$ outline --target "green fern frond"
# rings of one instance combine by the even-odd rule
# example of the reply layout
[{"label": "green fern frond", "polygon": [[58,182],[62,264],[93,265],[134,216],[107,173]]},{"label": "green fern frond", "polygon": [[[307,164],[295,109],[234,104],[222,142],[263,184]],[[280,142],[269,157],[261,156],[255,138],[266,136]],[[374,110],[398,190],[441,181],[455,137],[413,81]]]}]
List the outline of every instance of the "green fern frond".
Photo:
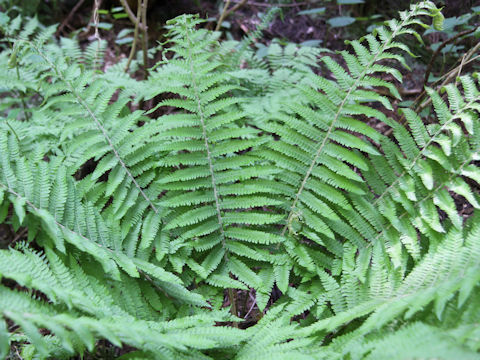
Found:
[{"label": "green fern frond", "polygon": [[[124,60],[102,72],[99,68],[105,43],[91,42],[83,51],[76,39],[53,39],[54,27],[44,28],[37,20],[0,14],[0,29],[12,46],[0,44],[0,221],[16,233],[14,249],[0,250],[0,357],[8,356],[11,346],[20,347],[24,358],[67,358],[95,351],[100,339],[131,352],[121,357],[155,359],[361,359],[423,357],[476,359],[479,353],[479,211],[480,91],[477,74],[460,76],[442,89],[426,88],[420,112],[401,107],[399,122],[387,116],[400,101],[401,66],[408,70],[405,54],[413,55],[403,36],[412,36],[421,42],[418,30],[429,16],[437,29],[442,21],[440,10],[431,1],[421,1],[363,38],[349,42],[350,50],[333,55],[329,50],[272,41],[270,45],[253,44],[253,36],[242,42],[220,40],[220,33],[202,29],[203,19],[188,14],[169,21],[164,58],[149,71],[149,80],[137,80],[124,73]],[[268,13],[259,29],[268,25],[277,10]],[[387,132],[369,124],[380,122]]]}]

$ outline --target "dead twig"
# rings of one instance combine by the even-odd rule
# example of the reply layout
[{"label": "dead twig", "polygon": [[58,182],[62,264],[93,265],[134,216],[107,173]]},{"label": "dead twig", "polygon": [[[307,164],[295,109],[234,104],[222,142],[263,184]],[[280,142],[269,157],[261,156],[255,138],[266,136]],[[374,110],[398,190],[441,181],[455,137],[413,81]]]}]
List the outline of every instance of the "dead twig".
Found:
[{"label": "dead twig", "polygon": [[63,29],[68,23],[72,17],[84,2],[86,0],[79,0],[69,13],[65,19],[62,22],[58,28],[55,34],[57,36],[59,36]]},{"label": "dead twig", "polygon": [[13,245],[25,235],[28,230],[28,228],[23,228],[14,238],[11,242],[10,245],[11,246]]},{"label": "dead twig", "polygon": [[[284,4],[274,4],[255,2],[251,1],[247,1],[245,5],[249,5],[261,7],[282,7],[286,8],[289,7],[293,7],[309,5],[312,3],[310,2],[288,3]],[[231,2],[235,3],[239,3],[243,0],[231,0]]]},{"label": "dead twig", "polygon": [[247,3],[247,0],[241,0],[234,5],[233,7],[229,9],[229,6],[232,0],[227,0],[220,16],[216,26],[215,31],[219,31],[222,23],[231,13],[237,10],[245,4]]},{"label": "dead twig", "polygon": [[[401,95],[405,96],[409,96],[416,95],[422,92],[422,89],[418,88],[419,89],[409,89],[399,88],[398,91]],[[378,89],[373,89],[369,90],[372,91],[384,96],[386,96],[394,98],[394,96],[387,90],[382,88],[376,88]]]},{"label": "dead twig", "polygon": [[252,304],[250,308],[244,317],[244,319],[247,319],[250,314],[255,306],[256,304],[256,298],[254,298],[249,292],[249,296],[252,301],[253,299]]},{"label": "dead twig", "polygon": [[93,69],[96,70],[97,63],[98,59],[98,56],[101,51],[101,42],[102,40],[100,36],[99,29],[99,12],[102,1],[103,0],[95,0],[94,5],[94,12],[93,16],[94,20],[94,25],[95,29],[94,36],[97,42],[97,48],[95,53],[93,65]]},{"label": "dead twig", "polygon": [[423,87],[427,84],[429,76],[436,58],[438,55],[442,50],[444,48],[449,44],[455,41],[459,38],[468,34],[472,33],[478,29],[478,25],[477,27],[457,33],[456,35],[442,42],[442,44],[436,49],[431,58],[426,70],[424,80]]},{"label": "dead twig", "polygon": [[[125,68],[125,72],[128,72],[129,68],[135,52],[136,50],[136,46],[138,38],[139,22],[138,20],[135,24],[134,36],[132,45],[128,60]],[[141,0],[138,0],[137,15],[137,19],[140,18],[141,10]]]},{"label": "dead twig", "polygon": [[129,56],[127,64],[125,68],[125,72],[127,72],[134,55],[136,48],[137,41],[138,37],[138,32],[140,28],[142,31],[142,42],[141,42],[143,54],[144,70],[144,78],[146,79],[148,76],[148,37],[147,14],[148,0],[138,0],[137,7],[137,12],[136,17],[133,13],[128,4],[125,0],[120,0],[121,3],[131,21],[135,24],[134,38],[131,50]]},{"label": "dead twig", "polygon": [[[86,36],[90,32],[92,21],[94,24],[95,20],[95,16],[99,14],[98,13],[97,11],[99,7],[101,4],[102,0],[97,4],[97,1],[95,0],[93,7],[92,15],[91,16],[89,20],[86,28],[81,32],[80,36]],[[66,26],[69,26],[67,22]]]},{"label": "dead twig", "polygon": [[[454,78],[459,77],[464,66],[474,61],[480,57],[478,56],[472,57],[476,52],[476,51],[480,49],[480,43],[477,43],[474,47],[467,52],[462,58],[460,65],[457,66],[442,76],[439,80],[444,79],[444,80],[436,89],[440,89],[447,84]],[[423,110],[427,106],[431,103],[431,99],[428,99],[427,101],[420,105],[416,108],[416,112]],[[415,101],[417,104],[425,94],[424,90]]]},{"label": "dead twig", "polygon": [[[480,43],[477,43],[474,47],[463,56],[460,64],[451,70],[441,77],[441,79],[444,79],[441,84],[435,87],[437,91],[445,86],[453,80],[460,76],[462,70],[464,66],[480,58],[480,54],[472,58],[476,51],[480,49]],[[426,93],[424,89],[421,94],[417,97],[411,107],[415,106],[415,112],[419,113],[433,102],[431,98],[429,98],[422,103],[420,103]],[[390,129],[383,134],[388,137],[392,134],[393,130],[394,129]],[[405,115],[402,115],[398,122],[401,124],[403,124],[405,120]]]},{"label": "dead twig", "polygon": [[144,31],[143,25],[142,24],[138,22],[138,20],[140,17],[139,15],[135,16],[135,15],[129,6],[126,0],[120,0],[120,2],[128,16],[132,23],[136,24],[139,23],[139,25],[142,31]]},{"label": "dead twig", "polygon": [[143,52],[144,68],[144,78],[147,79],[148,77],[148,66],[149,68],[148,59],[148,35],[147,16],[147,12],[148,0],[143,0],[141,5],[142,11],[142,21],[143,29],[142,27],[143,32],[142,43]]}]

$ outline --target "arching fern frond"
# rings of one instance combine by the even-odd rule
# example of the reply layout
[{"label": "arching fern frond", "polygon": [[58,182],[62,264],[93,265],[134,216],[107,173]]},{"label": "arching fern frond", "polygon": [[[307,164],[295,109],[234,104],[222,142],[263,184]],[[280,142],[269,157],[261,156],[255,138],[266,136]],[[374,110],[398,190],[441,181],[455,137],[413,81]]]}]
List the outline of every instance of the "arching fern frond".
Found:
[{"label": "arching fern frond", "polygon": [[[153,72],[149,81],[157,94],[175,94],[161,101],[157,107],[171,106],[181,109],[181,113],[161,116],[158,120],[162,125],[158,138],[162,143],[159,148],[165,153],[158,163],[165,168],[165,173],[155,184],[167,191],[160,204],[167,209],[164,230],[168,231],[170,239],[177,241],[193,259],[175,264],[174,255],[168,258],[177,270],[186,264],[201,279],[213,276],[210,282],[217,285],[230,283],[227,269],[248,285],[257,289],[262,288],[262,283],[254,272],[247,267],[245,261],[261,268],[275,260],[267,250],[270,242],[268,232],[270,225],[278,222],[281,218],[274,213],[265,213],[261,209],[279,207],[283,202],[279,196],[270,190],[276,186],[269,178],[279,170],[264,162],[258,155],[255,149],[267,139],[260,138],[258,130],[245,124],[245,114],[239,106],[243,99],[229,95],[239,87],[232,82],[232,76],[222,71],[215,34],[193,29],[200,21],[192,16],[182,16],[171,22],[172,29],[170,35],[172,45],[168,50],[173,53],[173,58]],[[221,266],[228,263],[227,268]]]},{"label": "arching fern frond", "polygon": [[[65,176],[65,169],[59,163],[42,161],[32,164],[19,154],[20,148],[14,136],[0,133],[0,146],[2,153],[2,163],[0,167],[0,192],[3,207],[13,203],[14,213],[13,222],[19,226],[29,222],[29,232],[42,245],[66,253],[67,243],[86,255],[86,259],[92,257],[101,264],[105,272],[114,278],[119,279],[121,269],[133,277],[139,277],[141,272],[147,274],[158,282],[159,286],[169,292],[177,288],[177,297],[187,302],[202,305],[206,305],[199,294],[191,294],[183,287],[183,283],[178,277],[159,266],[127,253],[122,246],[128,234],[122,236],[119,224],[114,222],[109,216],[105,219],[90,201],[82,201],[78,194],[78,186],[73,179]],[[54,172],[64,175],[59,177]]]},{"label": "arching fern frond", "polygon": [[[348,354],[377,358],[382,351],[387,351],[383,346],[387,343],[394,344],[398,341],[408,341],[413,334],[419,334],[431,328],[431,336],[448,336],[452,340],[456,331],[462,333],[461,327],[465,330],[465,339],[450,343],[449,348],[468,359],[475,357],[474,353],[478,348],[478,342],[472,341],[477,316],[472,316],[472,311],[478,304],[478,276],[479,258],[478,223],[473,222],[461,231],[452,227],[441,244],[431,249],[403,280],[399,281],[393,278],[383,280],[376,295],[371,292],[378,271],[372,267],[368,270],[367,281],[363,286],[371,291],[357,305],[339,312],[334,316],[322,319],[310,326],[305,327],[300,333],[312,335],[316,332],[333,331],[343,324],[351,324],[351,332],[336,339],[325,350],[332,349],[331,358],[346,356]],[[414,355],[422,353],[428,357],[437,356],[448,358],[437,354],[445,349],[437,339],[432,338],[433,343],[418,341],[418,347],[410,349]],[[386,257],[379,244],[379,250],[374,250],[374,257]],[[453,331],[449,324],[453,318],[459,328]],[[385,337],[384,327],[390,327],[391,335]],[[401,355],[408,354],[408,349],[403,349]],[[353,274],[345,273],[343,277],[349,277]],[[366,316],[366,321],[356,320]],[[432,306],[433,315],[428,309]],[[404,321],[395,321],[401,317]]]},{"label": "arching fern frond", "polygon": [[[456,208],[455,199],[461,195],[474,209],[480,206],[471,186],[465,179],[478,180],[477,169],[473,164],[479,157],[480,148],[479,144],[478,125],[480,96],[473,79],[465,76],[462,81],[470,90],[464,89],[465,99],[453,84],[444,88],[449,96],[449,106],[432,89],[427,89],[433,102],[438,122],[425,126],[419,116],[409,109],[403,111],[408,122],[408,129],[393,122],[394,135],[398,145],[387,139],[383,141],[385,156],[370,156],[370,170],[364,173],[366,180],[376,177],[375,173],[383,175],[374,182],[370,182],[373,193],[367,203],[354,200],[355,208],[379,233],[373,241],[383,240],[386,244],[395,266],[401,266],[402,247],[416,260],[420,259],[420,254],[431,246],[437,246],[439,234],[445,233],[450,226],[461,229],[463,221]],[[376,215],[374,220],[375,207],[380,208],[386,222]],[[376,226],[374,221],[386,224],[382,227]],[[416,240],[418,231],[421,235],[420,241]]]},{"label": "arching fern frond", "polygon": [[[401,13],[401,21],[391,21],[359,41],[352,41],[353,53],[343,51],[341,55],[346,64],[346,69],[330,56],[322,56],[322,62],[333,75],[333,80],[307,72],[308,84],[301,84],[301,93],[309,104],[286,103],[284,108],[259,125],[263,130],[276,135],[280,139],[266,143],[261,156],[283,170],[275,178],[289,189],[286,195],[290,202],[281,223],[281,235],[287,237],[286,249],[299,265],[311,272],[315,268],[311,266],[319,256],[313,248],[305,243],[315,243],[325,248],[332,256],[341,256],[341,239],[347,239],[359,247],[367,246],[366,240],[376,234],[375,229],[357,214],[345,193],[362,197],[368,193],[368,188],[359,172],[369,170],[369,164],[365,155],[372,156],[380,154],[375,144],[382,142],[382,135],[359,119],[361,117],[375,118],[388,124],[392,122],[382,112],[366,104],[377,101],[387,109],[392,109],[389,99],[376,93],[373,88],[386,87],[394,97],[400,97],[394,85],[382,79],[382,75],[391,74],[401,81],[400,71],[384,64],[392,60],[404,63],[403,56],[394,52],[398,51],[411,52],[404,44],[397,42],[397,38],[405,34],[417,34],[413,27],[421,22],[424,15],[432,16],[436,8],[430,1],[412,5],[410,12]],[[295,240],[299,237],[309,239],[305,242]],[[344,218],[339,214],[348,214]]]}]

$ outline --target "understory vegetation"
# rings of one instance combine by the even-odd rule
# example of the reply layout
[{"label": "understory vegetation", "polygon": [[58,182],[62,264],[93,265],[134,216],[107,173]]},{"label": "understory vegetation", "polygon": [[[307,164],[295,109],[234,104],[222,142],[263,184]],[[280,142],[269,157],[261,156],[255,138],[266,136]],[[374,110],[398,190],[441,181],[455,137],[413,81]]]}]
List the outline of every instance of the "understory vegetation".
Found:
[{"label": "understory vegetation", "polygon": [[57,26],[43,26],[37,18],[20,15],[13,10],[0,13],[1,44],[0,63],[0,222],[13,233],[0,252],[0,358],[23,359],[117,358],[124,359],[479,359],[480,342],[480,168],[480,76],[471,66],[478,57],[480,44],[459,55],[459,65],[426,87],[416,102],[409,101],[401,81],[410,71],[415,49],[422,48],[424,29],[443,30],[443,11],[430,1],[420,1],[338,52],[312,46],[271,42],[261,56],[253,45],[280,10],[266,11],[257,30],[241,41],[222,39],[222,32],[206,29],[200,16],[180,15],[167,23],[166,41],[149,50],[162,58],[143,70],[141,48],[137,56],[104,66],[106,44],[96,28],[94,39],[83,47],[76,37],[54,37]]}]

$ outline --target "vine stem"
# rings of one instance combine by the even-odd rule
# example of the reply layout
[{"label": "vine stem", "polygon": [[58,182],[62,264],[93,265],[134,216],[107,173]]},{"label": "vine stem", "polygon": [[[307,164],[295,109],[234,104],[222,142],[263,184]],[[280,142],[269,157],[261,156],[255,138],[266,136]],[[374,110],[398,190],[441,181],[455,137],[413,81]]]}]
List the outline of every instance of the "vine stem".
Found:
[{"label": "vine stem", "polygon": [[133,12],[126,1],[127,0],[120,0],[121,3],[129,18],[131,22],[135,24],[134,34],[134,38],[131,50],[129,56],[127,64],[125,68],[125,72],[127,72],[134,55],[136,49],[136,45],[138,40],[138,34],[139,28],[142,32],[142,40],[141,42],[143,54],[144,68],[144,79],[148,78],[148,37],[147,14],[148,0],[138,0],[137,5],[137,12],[136,17]]},{"label": "vine stem", "polygon": [[59,37],[62,32],[64,27],[67,25],[71,18],[81,6],[84,2],[86,0],[79,0],[69,13],[65,19],[62,22],[58,28],[55,35]]},{"label": "vine stem", "polygon": [[284,236],[294,215],[299,199],[314,168],[333,130],[342,110],[350,96],[351,93],[356,89],[359,82],[363,79],[366,74],[368,69],[375,63],[380,55],[395,37],[399,29],[403,28],[404,24],[414,15],[411,15],[403,20],[401,24],[397,27],[388,40],[384,42],[381,49],[377,52],[361,74],[357,78],[354,83],[349,89],[343,100],[339,106],[334,118],[328,128],[324,138],[316,152],[312,162],[311,163],[295,197],[285,224],[280,235]]},{"label": "vine stem", "polygon": [[145,25],[141,24],[140,17],[140,15],[135,16],[135,15],[129,6],[126,0],[120,0],[120,2],[125,10],[129,18],[132,22],[132,23],[136,24],[138,23],[142,31],[144,30],[144,26]]}]

